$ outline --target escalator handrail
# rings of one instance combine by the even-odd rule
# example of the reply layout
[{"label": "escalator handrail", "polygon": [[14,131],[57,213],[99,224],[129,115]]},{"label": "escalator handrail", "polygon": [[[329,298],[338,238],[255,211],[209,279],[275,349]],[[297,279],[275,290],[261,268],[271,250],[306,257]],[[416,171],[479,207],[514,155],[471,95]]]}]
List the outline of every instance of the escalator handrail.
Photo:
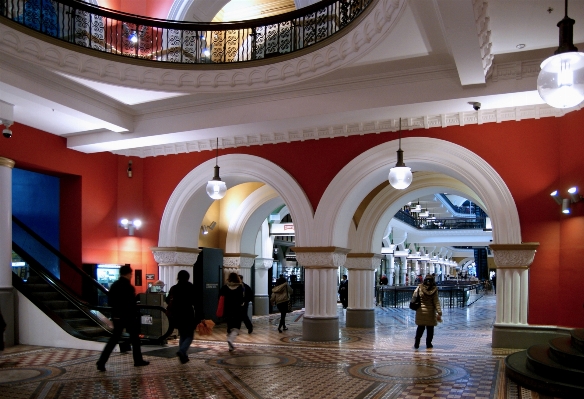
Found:
[{"label": "escalator handrail", "polygon": [[73,262],[56,249],[49,243],[36,233],[20,220],[16,216],[12,215],[12,221],[16,224],[48,250],[56,256],[66,265],[72,270],[76,273],[80,275],[83,279],[88,280],[93,286],[107,295],[108,289],[106,288],[87,273],[81,269]]},{"label": "escalator handrail", "polygon": [[[113,330],[91,311],[92,310],[106,312],[106,314],[111,314],[111,307],[103,306],[94,306],[78,298],[77,294],[72,291],[68,286],[63,283],[37,261],[28,254],[17,244],[13,242],[13,247],[20,257],[27,262],[30,268],[34,270],[37,274],[51,285],[58,292],[74,305],[78,309],[94,321],[103,329],[109,333]],[[158,310],[166,314],[166,308],[159,306],[137,304],[138,310],[145,309]],[[171,335],[174,329],[169,320],[169,326],[166,332],[162,335],[154,339],[155,341],[162,342]],[[58,316],[47,308],[45,312],[49,311],[53,320],[62,327],[64,326],[58,320]],[[74,334],[68,329],[65,330],[75,336],[79,334]],[[31,301],[33,299],[27,296]],[[34,303],[38,306],[40,304]]]}]

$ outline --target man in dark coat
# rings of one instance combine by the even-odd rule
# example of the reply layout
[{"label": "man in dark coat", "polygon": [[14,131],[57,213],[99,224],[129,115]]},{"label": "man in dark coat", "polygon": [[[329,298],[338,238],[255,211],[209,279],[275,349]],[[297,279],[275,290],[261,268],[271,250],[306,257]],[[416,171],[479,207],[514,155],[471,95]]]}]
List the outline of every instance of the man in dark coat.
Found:
[{"label": "man in dark coat", "polygon": [[112,319],[114,326],[113,332],[100,357],[96,364],[99,371],[106,371],[105,365],[111,353],[120,340],[124,327],[129,334],[132,346],[134,365],[137,367],[149,365],[148,361],[143,360],[139,335],[139,322],[137,318],[137,312],[135,288],[131,285],[131,280],[133,272],[130,266],[125,265],[120,268],[120,276],[118,280],[112,284],[108,294],[108,303],[112,310]]},{"label": "man in dark coat", "polygon": [[253,325],[248,315],[248,310],[249,304],[253,299],[253,291],[250,286],[243,282],[243,276],[239,275],[240,279],[241,279],[244,292],[244,304],[242,308],[242,320],[248,330],[248,333],[251,334],[253,330]]},{"label": "man in dark coat", "polygon": [[[188,350],[193,340],[195,328],[197,323],[194,310],[195,300],[195,289],[193,284],[189,282],[190,274],[185,270],[180,270],[177,276],[178,283],[172,286],[166,299],[168,305],[167,310],[167,314],[173,326],[178,329],[179,335],[179,349],[177,355],[183,364],[189,361],[188,354]],[[198,319],[202,319],[199,315]]]}]

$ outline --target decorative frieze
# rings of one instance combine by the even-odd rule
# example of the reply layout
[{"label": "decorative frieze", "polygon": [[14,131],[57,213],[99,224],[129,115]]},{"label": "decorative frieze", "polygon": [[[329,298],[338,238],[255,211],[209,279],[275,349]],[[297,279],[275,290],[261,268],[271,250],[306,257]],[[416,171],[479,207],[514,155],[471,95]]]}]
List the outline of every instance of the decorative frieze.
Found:
[{"label": "decorative frieze", "polygon": [[296,259],[301,266],[305,268],[337,268],[344,265],[346,263],[347,255],[350,251],[350,249],[335,247],[293,247],[292,249],[296,254]]},{"label": "decorative frieze", "polygon": [[524,243],[520,244],[491,244],[490,247],[493,251],[493,255],[495,263],[498,269],[509,268],[529,268],[534,259],[535,253],[539,243]]},{"label": "decorative frieze", "polygon": [[174,247],[153,247],[151,248],[155,261],[161,266],[193,266],[196,261],[201,250],[196,248]]},{"label": "decorative frieze", "polygon": [[273,259],[271,258],[256,258],[255,261],[255,269],[258,270],[266,270],[270,269],[273,265]]},{"label": "decorative frieze", "polygon": [[346,261],[344,267],[350,270],[358,269],[359,270],[373,270],[379,266],[382,258],[382,254],[366,253],[348,253]]},{"label": "decorative frieze", "polygon": [[245,269],[250,269],[254,264],[255,259],[257,256],[253,254],[249,254],[243,253],[236,254],[226,253],[223,258],[223,263],[224,269],[232,269],[236,270],[240,268]]}]

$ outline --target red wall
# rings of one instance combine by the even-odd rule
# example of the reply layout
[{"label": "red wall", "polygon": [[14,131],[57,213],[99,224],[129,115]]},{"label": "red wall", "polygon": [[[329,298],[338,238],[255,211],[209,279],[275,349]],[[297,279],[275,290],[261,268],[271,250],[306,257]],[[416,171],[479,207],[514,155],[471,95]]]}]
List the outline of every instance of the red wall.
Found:
[{"label": "red wall", "polygon": [[[559,207],[548,195],[557,188],[564,194],[573,184],[584,189],[583,162],[579,152],[584,142],[579,126],[584,125],[584,111],[570,113],[565,117],[425,130],[421,129],[403,133],[403,136],[433,137],[457,143],[480,155],[501,175],[513,195],[520,217],[523,242],[540,242],[530,273],[530,296],[529,323],[536,324],[584,327],[584,299],[576,294],[568,302],[566,293],[581,292],[578,273],[584,254],[584,201],[573,205],[571,217],[561,214]],[[81,177],[81,237],[72,235],[85,263],[129,263],[147,273],[158,272],[149,247],[157,245],[160,220],[168,199],[181,179],[193,168],[216,155],[210,151],[144,159],[132,158],[134,175],[131,179],[125,176],[129,158],[108,154],[85,154],[66,149],[66,140],[20,125],[15,125],[13,139],[0,141],[0,155],[13,159],[20,168]],[[260,156],[282,167],[302,186],[315,209],[327,185],[346,163],[364,151],[386,141],[397,139],[397,132],[332,139],[222,150],[219,154],[242,153]],[[121,216],[142,218],[144,225],[132,238],[116,225]],[[404,155],[407,165],[407,151]]]}]

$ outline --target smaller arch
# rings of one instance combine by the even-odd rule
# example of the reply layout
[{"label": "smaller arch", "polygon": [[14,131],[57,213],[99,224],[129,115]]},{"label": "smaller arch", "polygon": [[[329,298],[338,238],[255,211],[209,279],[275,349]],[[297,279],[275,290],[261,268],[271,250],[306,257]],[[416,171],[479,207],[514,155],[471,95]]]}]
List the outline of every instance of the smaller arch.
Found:
[{"label": "smaller arch", "polygon": [[264,185],[253,192],[242,202],[234,214],[238,216],[236,219],[230,221],[226,239],[226,245],[225,249],[226,253],[254,253],[255,240],[258,232],[263,222],[275,208],[283,204],[283,200],[275,190],[271,186]]}]

